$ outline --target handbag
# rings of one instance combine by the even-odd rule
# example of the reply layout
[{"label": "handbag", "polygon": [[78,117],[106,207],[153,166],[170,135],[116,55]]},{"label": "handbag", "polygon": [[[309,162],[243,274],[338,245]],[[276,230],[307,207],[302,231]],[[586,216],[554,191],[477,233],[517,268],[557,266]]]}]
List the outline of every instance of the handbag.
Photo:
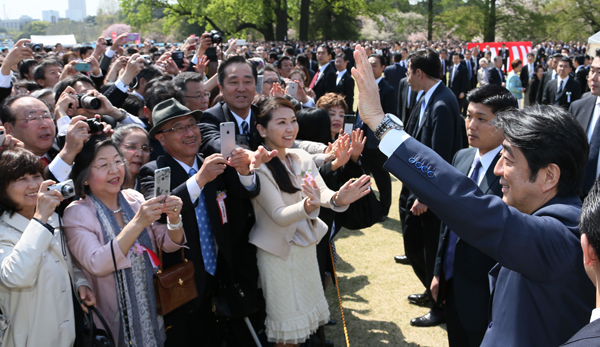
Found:
[{"label": "handbag", "polygon": [[[81,340],[81,347],[116,347],[115,341],[112,334],[110,328],[103,317],[95,306],[87,306],[88,310],[88,314],[86,314],[87,319],[89,323],[89,328],[84,328],[82,331],[83,337]],[[94,312],[97,316],[106,330],[99,329],[95,327],[93,316]]]},{"label": "handbag", "polygon": [[163,315],[167,314],[198,297],[198,294],[194,274],[195,269],[193,263],[185,259],[183,247],[181,250],[181,256],[182,262],[175,265],[165,270],[163,268],[162,250],[159,246],[159,253],[160,267],[158,272],[153,277],[156,301],[157,311],[159,315]]},{"label": "handbag", "polygon": [[225,284],[224,282],[220,281],[219,285],[213,294],[211,298],[213,312],[218,318],[231,319],[237,319],[247,317],[254,313],[258,310],[255,300],[251,300],[247,290],[244,290],[245,286],[238,284],[240,283]]}]

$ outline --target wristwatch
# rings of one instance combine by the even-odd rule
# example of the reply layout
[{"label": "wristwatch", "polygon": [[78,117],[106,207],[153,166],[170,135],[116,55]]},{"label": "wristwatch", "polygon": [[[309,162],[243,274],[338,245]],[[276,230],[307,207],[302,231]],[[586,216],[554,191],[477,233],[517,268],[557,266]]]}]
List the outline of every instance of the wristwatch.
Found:
[{"label": "wristwatch", "polygon": [[389,130],[392,129],[403,130],[404,126],[402,122],[399,118],[392,114],[387,113],[384,117],[381,123],[377,127],[374,132],[374,134],[378,141],[381,141],[382,136]]}]

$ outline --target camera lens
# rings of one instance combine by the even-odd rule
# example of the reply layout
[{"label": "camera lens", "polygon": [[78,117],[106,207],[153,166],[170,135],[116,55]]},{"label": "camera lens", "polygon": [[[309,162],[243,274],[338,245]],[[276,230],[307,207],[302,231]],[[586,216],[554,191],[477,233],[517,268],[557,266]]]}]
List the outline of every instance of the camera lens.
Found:
[{"label": "camera lens", "polygon": [[80,105],[82,108],[89,109],[98,110],[101,106],[101,102],[99,98],[88,95],[80,97]]},{"label": "camera lens", "polygon": [[64,197],[69,197],[73,195],[74,195],[74,190],[72,186],[68,185],[64,185],[62,188],[61,193],[63,196]]}]

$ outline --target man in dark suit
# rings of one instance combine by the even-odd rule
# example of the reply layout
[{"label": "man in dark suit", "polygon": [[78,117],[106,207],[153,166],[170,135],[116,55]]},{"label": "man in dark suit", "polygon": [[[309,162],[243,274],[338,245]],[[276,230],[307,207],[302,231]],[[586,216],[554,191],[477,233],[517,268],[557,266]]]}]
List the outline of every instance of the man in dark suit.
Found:
[{"label": "man in dark suit", "polygon": [[398,99],[398,108],[397,115],[404,124],[407,124],[410,115],[414,106],[419,99],[422,95],[422,91],[417,92],[412,89],[408,83],[408,78],[406,77],[401,80],[399,84]]},{"label": "man in dark suit", "polygon": [[506,81],[501,69],[502,67],[502,57],[500,56],[496,56],[493,60],[493,66],[492,66],[488,68],[489,84],[498,85],[505,87],[506,85]]},{"label": "man in dark suit", "polygon": [[[375,82],[369,73],[364,52],[360,47],[355,55],[358,68],[354,74],[361,96],[360,109],[364,122],[380,136],[380,148],[389,158],[385,166],[426,204],[462,239],[499,262],[490,272],[491,311],[487,330],[481,346],[556,346],[565,341],[588,322],[595,299],[595,290],[581,265],[583,261],[578,224],[581,211],[581,201],[578,196],[586,164],[588,147],[585,134],[580,125],[562,108],[550,106],[499,113],[492,123],[504,133],[503,151],[494,172],[499,176],[504,198],[491,195],[484,195],[473,181],[459,172],[440,156],[404,131],[401,125],[388,116],[373,102]],[[556,129],[561,129],[561,136],[556,136]]]},{"label": "man in dark suit", "polygon": [[503,69],[504,74],[505,76],[508,72],[508,68],[510,55],[509,50],[503,42],[499,51],[498,55],[502,57]]},{"label": "man in dark suit", "polygon": [[454,53],[452,56],[453,65],[450,70],[449,83],[449,87],[452,92],[455,96],[461,110],[462,110],[465,98],[470,82],[468,73],[462,54],[458,53]]},{"label": "man in dark suit", "polygon": [[[442,84],[439,78],[439,56],[435,51],[426,49],[416,51],[409,60],[408,83],[414,91],[423,91],[423,95],[415,104],[407,124],[408,133],[425,145],[431,148],[450,163],[456,151],[465,147],[467,143],[465,130],[457,100],[450,89]],[[400,197],[400,215],[404,240],[404,249],[415,273],[425,288],[425,294],[414,294],[409,297],[409,301],[416,304],[426,304],[432,301],[429,291],[435,263],[435,257],[438,245],[440,229],[440,222],[436,215],[424,204],[418,200],[418,195],[403,185]]]},{"label": "man in dark suit", "polygon": [[571,103],[581,98],[581,85],[569,75],[572,69],[571,66],[571,60],[567,57],[562,57],[557,66],[557,73],[558,77],[554,80],[546,84],[541,104],[562,106],[566,109],[568,109]]},{"label": "man in dark suit", "polygon": [[600,96],[600,57],[595,57],[591,63],[588,84],[592,96],[583,98],[572,103],[569,109],[569,111],[576,119],[586,132],[590,149],[582,191],[583,196],[587,195],[598,175],[598,160],[600,148],[600,127],[597,126],[600,115],[600,107],[598,104],[598,96]]},{"label": "man in dark suit", "polygon": [[257,72],[254,65],[241,56],[235,56],[225,60],[218,68],[218,81],[224,101],[218,103],[204,112],[201,122],[209,126],[202,129],[202,142],[201,151],[206,154],[220,153],[221,149],[220,128],[220,122],[234,122],[236,131],[236,144],[244,146],[248,149],[255,150],[262,141],[256,129],[256,118],[259,110],[252,103],[255,94],[256,86]]},{"label": "man in dark suit", "polygon": [[319,67],[309,86],[315,93],[315,103],[323,95],[329,92],[335,92],[336,86],[336,70],[334,66],[331,48],[327,44],[322,44],[317,49],[317,58],[319,65]]},{"label": "man in dark suit", "polygon": [[[386,159],[378,149],[379,142],[375,138],[372,132],[368,127],[364,127],[364,129],[367,139],[363,153],[363,162],[370,171],[377,185],[380,195],[380,200],[384,217],[387,217],[391,203],[392,188],[390,174],[382,168]],[[380,102],[385,112],[393,114],[397,111],[396,98],[394,94],[394,90],[385,80],[382,75],[385,68],[385,60],[383,56],[379,55],[371,55],[368,59],[377,82]]]},{"label": "man in dark suit", "polygon": [[534,54],[530,52],[527,55],[527,62],[523,64],[521,72],[519,76],[523,87],[525,89],[523,106],[529,106],[529,98],[530,92],[529,85],[532,81],[535,70],[535,66],[534,62],[535,58]]},{"label": "man in dark suit", "polygon": [[344,96],[348,109],[350,113],[354,114],[353,106],[354,104],[354,91],[355,83],[350,73],[348,73],[347,66],[348,62],[345,54],[341,53],[341,54],[336,55],[335,62],[335,67],[337,71],[336,82],[336,88],[335,93],[339,94]]},{"label": "man in dark suit", "polygon": [[[257,303],[260,297],[257,287],[258,272],[256,264],[256,248],[247,242],[248,234],[254,222],[249,199],[258,195],[260,188],[258,179],[250,171],[248,154],[242,150],[235,151],[229,160],[219,153],[206,157],[197,153],[200,146],[200,132],[197,123],[202,115],[202,111],[191,111],[174,99],[169,99],[157,105],[152,113],[154,127],[150,130],[150,137],[158,139],[167,153],[142,167],[139,174],[141,194],[150,199],[154,193],[154,173],[156,169],[171,167],[171,194],[180,197],[183,202],[181,214],[186,240],[185,258],[193,262],[195,269],[194,273],[198,294],[196,299],[164,316],[167,333],[166,346],[195,346],[200,345],[217,346],[227,339],[228,345],[252,346],[253,341],[245,322],[239,319],[219,320],[212,312],[211,298],[219,286],[239,284],[250,302]],[[179,252],[169,254],[163,254],[164,267],[168,268],[182,261]],[[263,322],[252,312],[248,312],[256,330],[261,330]],[[220,192],[226,192],[224,205],[220,205],[217,197]],[[235,303],[229,302],[233,310]]]},{"label": "man in dark suit", "polygon": [[[592,282],[596,287],[596,297],[600,297],[600,284],[598,281],[600,278],[600,263],[598,255],[600,255],[600,225],[598,224],[600,220],[600,184],[596,181],[584,203],[582,209],[581,219],[579,224],[581,233],[581,245],[583,252],[583,261],[586,272]],[[600,302],[596,301],[596,306],[591,315],[590,323],[585,326],[572,337],[566,343],[560,346],[577,347],[594,347],[600,345],[600,318],[599,314]]]},{"label": "man in dark suit", "polygon": [[[479,346],[487,329],[488,317],[488,307],[490,296],[488,280],[488,273],[496,261],[462,240],[446,225],[442,223],[440,239],[431,289],[432,295],[439,303],[446,302],[446,320],[450,347],[463,346]],[[465,120],[469,144],[472,148],[460,150],[454,157],[453,166],[477,183],[482,193],[503,196],[498,176],[494,175],[494,169],[500,157],[501,144],[504,139],[503,134],[490,124],[496,112],[512,107],[517,108],[519,103],[507,89],[494,85],[486,85],[470,92],[467,97],[469,103],[467,116]],[[432,320],[431,313],[420,318],[424,325]]]},{"label": "man in dark suit", "polygon": [[[392,57],[393,63],[385,68],[384,73],[385,79],[392,87],[397,95],[399,87],[400,80],[404,78],[406,74],[407,69],[399,63],[402,59],[402,53],[394,53]],[[396,103],[398,100],[396,98]]]},{"label": "man in dark suit", "polygon": [[583,54],[575,56],[573,60],[573,65],[575,69],[574,76],[575,80],[581,85],[581,89],[582,93],[589,91],[587,84],[587,77],[589,71],[584,67],[585,60],[585,56]]},{"label": "man in dark suit", "polygon": [[558,62],[562,57],[562,55],[558,54],[550,57],[547,62],[547,71],[543,73],[538,89],[536,97],[536,101],[538,104],[542,104],[543,97],[545,88],[548,83],[556,79],[557,75],[556,67]]},{"label": "man in dark suit", "polygon": [[[472,51],[466,49],[464,56],[464,62],[468,72],[469,82],[467,88],[467,92],[476,87],[477,83],[477,77],[478,63],[472,54]],[[463,114],[466,114],[466,110],[467,104],[464,105],[465,111]]]},{"label": "man in dark suit", "polygon": [[440,80],[441,78],[443,84],[447,86],[447,79],[446,75],[451,64],[447,57],[448,53],[446,49],[442,49],[439,54],[440,60]]}]

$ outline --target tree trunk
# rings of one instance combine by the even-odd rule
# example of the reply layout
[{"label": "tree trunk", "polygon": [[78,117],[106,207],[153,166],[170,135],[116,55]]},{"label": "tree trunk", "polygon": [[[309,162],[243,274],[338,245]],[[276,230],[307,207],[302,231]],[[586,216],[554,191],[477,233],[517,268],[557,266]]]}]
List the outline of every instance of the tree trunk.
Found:
[{"label": "tree trunk", "polygon": [[484,42],[495,42],[496,13],[496,0],[486,0],[486,22],[485,20],[486,25],[484,29]]},{"label": "tree trunk", "polygon": [[309,28],[310,10],[310,0],[301,0],[300,18],[299,39],[301,41],[307,41],[308,39]]},{"label": "tree trunk", "polygon": [[427,31],[427,40],[430,41],[432,40],[433,22],[433,0],[428,0],[428,12]]},{"label": "tree trunk", "polygon": [[276,17],[276,24],[277,22],[275,35],[277,41],[283,41],[286,36],[287,36],[288,26],[287,0],[276,0],[275,8],[274,10]]}]

